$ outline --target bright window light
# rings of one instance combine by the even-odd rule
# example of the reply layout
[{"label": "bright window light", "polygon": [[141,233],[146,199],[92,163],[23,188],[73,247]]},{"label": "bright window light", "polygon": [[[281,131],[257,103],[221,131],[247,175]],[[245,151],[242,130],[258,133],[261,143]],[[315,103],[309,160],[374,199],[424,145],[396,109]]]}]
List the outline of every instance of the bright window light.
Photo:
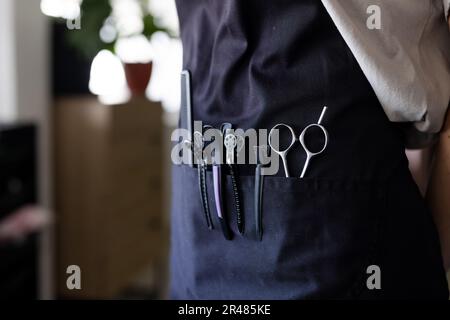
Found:
[{"label": "bright window light", "polygon": [[157,17],[160,22],[167,28],[178,35],[178,28],[179,30],[178,22],[178,18],[175,4],[175,0],[149,0],[148,3],[149,8],[153,15]]},{"label": "bright window light", "polygon": [[115,48],[116,52],[119,57],[123,62],[132,63],[147,63],[152,60],[153,56],[153,51],[152,46],[147,38],[143,35],[134,36],[125,38],[119,38],[116,44]]},{"label": "bright window light", "polygon": [[140,1],[136,0],[110,0],[113,10],[112,14],[116,24],[118,31],[119,36],[129,36],[135,34],[141,33],[143,29],[143,25],[142,18],[143,15],[140,4]]},{"label": "bright window light", "polygon": [[119,58],[109,51],[107,50],[102,50],[97,55],[92,62],[89,86],[91,92],[99,96],[99,98],[103,103],[110,104],[116,104],[126,102],[129,98],[129,93],[127,87],[125,76],[122,64]]},{"label": "bright window light", "polygon": [[172,39],[163,33],[157,33],[152,37],[153,55],[154,53],[153,64],[153,71],[150,83],[147,89],[147,94],[150,99],[156,101],[161,101],[164,109],[168,112],[175,112],[179,110],[180,102],[180,74],[182,66],[182,50],[181,41],[178,39]]},{"label": "bright window light", "polygon": [[62,18],[70,20],[76,19],[80,14],[80,7],[82,0],[41,0],[40,6],[41,10],[45,15],[53,17]]}]

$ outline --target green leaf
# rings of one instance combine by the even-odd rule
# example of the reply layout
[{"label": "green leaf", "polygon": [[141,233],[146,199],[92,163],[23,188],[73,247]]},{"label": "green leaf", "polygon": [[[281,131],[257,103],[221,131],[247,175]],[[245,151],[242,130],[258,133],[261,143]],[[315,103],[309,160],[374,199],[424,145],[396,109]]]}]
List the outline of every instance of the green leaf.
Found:
[{"label": "green leaf", "polygon": [[111,43],[107,44],[102,41],[99,34],[101,29],[103,26],[105,21],[111,14],[112,8],[108,0],[83,0],[81,7],[81,29],[77,30],[67,30],[67,37],[69,44],[76,48],[85,56],[89,59],[93,59],[98,52],[104,49],[111,50]]}]

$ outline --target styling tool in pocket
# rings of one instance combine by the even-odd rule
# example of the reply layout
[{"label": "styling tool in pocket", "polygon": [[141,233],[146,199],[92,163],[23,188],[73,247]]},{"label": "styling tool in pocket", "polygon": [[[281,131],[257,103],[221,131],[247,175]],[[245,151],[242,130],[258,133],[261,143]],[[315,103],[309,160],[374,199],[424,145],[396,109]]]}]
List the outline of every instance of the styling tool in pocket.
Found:
[{"label": "styling tool in pocket", "polygon": [[217,213],[223,234],[226,240],[232,240],[232,233],[228,225],[225,211],[223,205],[223,195],[222,174],[222,170],[220,165],[214,164],[213,167],[214,192],[216,208]]},{"label": "styling tool in pocket", "polygon": [[183,142],[185,146],[185,150],[189,151],[189,155],[183,155],[183,159],[186,159],[187,164],[191,167],[194,167],[193,142],[193,118],[192,114],[193,106],[192,107],[191,76],[189,70],[183,70],[181,74],[181,119],[180,128],[186,129],[188,132],[188,137]]},{"label": "styling tool in pocket", "polygon": [[201,200],[203,211],[205,218],[207,226],[210,230],[213,229],[213,225],[209,207],[207,187],[206,178],[206,161],[203,157],[204,140],[202,132],[196,131],[194,132],[193,141],[194,157],[197,165],[198,175],[198,179],[199,191],[201,196]]},{"label": "styling tool in pocket", "polygon": [[256,158],[255,180],[254,199],[254,210],[255,224],[256,238],[261,242],[263,237],[262,205],[263,199],[264,177],[262,173],[263,164],[261,159],[263,154],[267,155],[268,148],[265,144],[264,146],[256,146],[254,147]]},{"label": "styling tool in pocket", "polygon": [[228,167],[231,178],[233,196],[236,214],[237,220],[237,224],[238,230],[240,234],[244,234],[245,230],[245,224],[244,217],[241,206],[241,199],[239,187],[239,175],[237,167],[235,164],[235,151],[237,151],[238,143],[238,137],[234,134],[232,129],[228,125],[223,127],[224,144],[226,152],[226,163]]},{"label": "styling tool in pocket", "polygon": [[224,203],[223,201],[224,197],[223,178],[222,165],[223,161],[221,152],[215,150],[213,168],[212,166],[213,174],[213,178],[214,194],[216,210],[223,234],[226,240],[232,240],[232,233],[227,221],[227,217],[226,212],[224,208]]},{"label": "styling tool in pocket", "polygon": [[[328,109],[325,105],[322,110],[321,114],[317,123],[310,124],[303,130],[299,136],[298,140],[303,148],[306,154],[306,160],[304,164],[300,178],[304,178],[307,170],[309,166],[312,159],[313,158],[323,153],[326,149],[328,145],[329,139],[329,135],[327,130],[322,124],[323,120]],[[288,125],[283,123],[279,123],[274,126],[270,131],[268,141],[271,150],[277,154],[281,157],[285,173],[285,177],[290,177],[289,169],[288,165],[287,156],[297,140],[296,135],[293,128]],[[324,138],[324,142],[322,148],[317,151],[313,151],[308,148],[306,141],[306,136],[307,132],[314,128],[318,128],[322,133]],[[291,137],[290,145],[284,149],[279,146],[279,139],[273,139],[277,134],[278,136],[280,128],[284,128],[289,130]]]}]

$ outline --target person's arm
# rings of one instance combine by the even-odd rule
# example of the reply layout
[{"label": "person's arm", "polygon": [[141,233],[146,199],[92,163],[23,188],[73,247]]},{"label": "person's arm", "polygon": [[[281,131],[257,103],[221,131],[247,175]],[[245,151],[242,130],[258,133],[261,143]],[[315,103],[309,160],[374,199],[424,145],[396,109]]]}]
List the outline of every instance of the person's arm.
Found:
[{"label": "person's arm", "polygon": [[435,147],[431,146],[424,149],[412,150],[406,150],[406,154],[408,158],[409,162],[409,168],[414,179],[422,195],[425,196],[427,191],[428,186],[432,167],[431,167],[433,155],[434,148]]},{"label": "person's arm", "polygon": [[[440,135],[436,148],[429,148],[419,151],[407,152],[410,163],[410,168],[413,175],[422,192],[427,194],[427,200],[432,211],[435,223],[438,230],[441,246],[442,253],[446,270],[450,270],[450,109],[445,122],[444,128]],[[448,17],[449,30],[450,32],[450,16],[448,15],[450,8],[450,0],[444,0],[444,5],[446,12],[446,17]],[[433,167],[430,166],[433,154],[433,150],[435,150]]]},{"label": "person's arm", "polygon": [[[436,148],[434,163],[431,174],[431,177],[427,194],[427,198],[434,217],[435,223],[437,227],[441,243],[441,247],[446,270],[450,270],[450,112],[449,110],[445,123],[444,128],[440,135],[439,141]],[[444,4],[448,21],[450,32],[450,16],[448,15],[450,7],[450,0],[444,0]]]},{"label": "person's arm", "polygon": [[450,112],[448,112],[446,122],[438,143],[435,154],[434,165],[432,169],[431,177],[427,194],[427,198],[434,217],[434,218],[439,234],[444,261],[446,269],[450,269]]}]

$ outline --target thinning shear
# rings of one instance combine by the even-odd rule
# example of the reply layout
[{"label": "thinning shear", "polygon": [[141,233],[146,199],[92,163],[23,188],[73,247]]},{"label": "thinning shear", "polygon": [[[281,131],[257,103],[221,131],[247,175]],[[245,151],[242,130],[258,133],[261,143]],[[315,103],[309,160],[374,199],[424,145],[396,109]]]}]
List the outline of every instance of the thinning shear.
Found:
[{"label": "thinning shear", "polygon": [[[307,156],[300,178],[304,178],[305,175],[312,158],[319,155],[324,152],[328,145],[329,137],[328,131],[326,129],[322,124],[322,122],[327,110],[326,105],[323,109],[319,119],[317,123],[308,125],[301,133],[298,140],[302,146],[305,151]],[[292,127],[286,124],[282,123],[274,126],[271,130],[269,134],[268,141],[270,148],[277,154],[281,157],[283,164],[285,175],[286,177],[290,177],[287,161],[287,155],[297,140],[295,133]],[[308,131],[313,128],[319,128],[322,132],[324,136],[324,143],[322,149],[316,152],[311,151],[306,144],[305,137]],[[292,136],[290,145],[285,149],[281,149],[278,145],[274,145],[272,140],[274,134],[278,132],[278,128],[283,127],[288,128]]]}]

